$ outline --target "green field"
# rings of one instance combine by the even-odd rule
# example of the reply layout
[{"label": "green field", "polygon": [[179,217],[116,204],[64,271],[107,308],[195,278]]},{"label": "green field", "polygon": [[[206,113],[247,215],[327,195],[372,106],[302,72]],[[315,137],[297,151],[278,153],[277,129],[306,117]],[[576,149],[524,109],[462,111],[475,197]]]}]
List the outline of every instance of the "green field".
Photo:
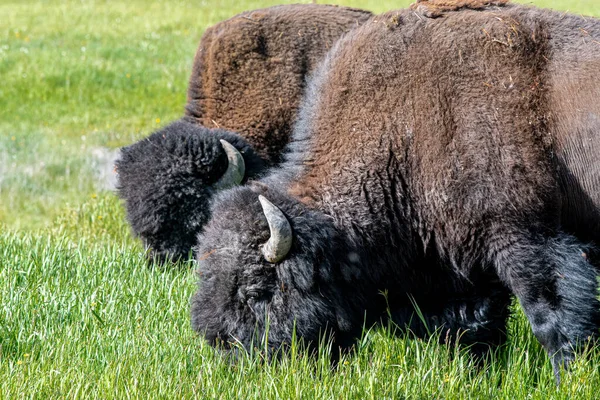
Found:
[{"label": "green field", "polygon": [[[206,27],[242,11],[282,3],[262,0],[182,1],[14,1],[0,0],[0,399],[35,398],[261,398],[400,398],[431,399],[478,398],[600,399],[600,350],[594,349],[576,361],[560,388],[555,387],[549,362],[532,335],[518,307],[510,325],[510,340],[484,368],[476,368],[465,355],[455,349],[405,337],[396,338],[385,329],[366,332],[354,356],[343,359],[337,371],[331,371],[325,357],[314,360],[296,354],[278,363],[267,364],[251,355],[232,365],[219,358],[189,327],[188,306],[196,281],[192,265],[170,270],[146,268],[140,244],[130,235],[121,204],[108,188],[113,150],[137,140],[182,115],[189,72],[197,44]],[[600,17],[600,4],[597,0],[559,1],[532,1],[537,5]],[[410,1],[374,0],[336,2],[379,12],[408,5]]]}]

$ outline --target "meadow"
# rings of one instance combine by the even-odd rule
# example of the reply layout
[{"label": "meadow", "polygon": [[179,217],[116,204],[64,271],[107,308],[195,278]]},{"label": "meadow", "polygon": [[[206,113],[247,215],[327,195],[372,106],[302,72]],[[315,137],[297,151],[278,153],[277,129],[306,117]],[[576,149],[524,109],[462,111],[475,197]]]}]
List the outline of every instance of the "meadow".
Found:
[{"label": "meadow", "polygon": [[[556,387],[549,361],[537,342],[517,304],[509,325],[510,340],[482,367],[476,367],[462,349],[438,345],[435,336],[429,341],[411,339],[410,334],[398,337],[388,328],[368,330],[357,344],[355,354],[343,357],[336,371],[330,369],[326,345],[315,360],[295,350],[280,362],[266,363],[253,353],[232,364],[224,360],[190,330],[188,308],[196,282],[193,262],[173,268],[147,268],[141,244],[130,234],[121,203],[111,189],[114,179],[111,162],[119,147],[130,144],[182,115],[193,56],[205,28],[242,11],[284,3],[276,0],[165,0],[160,2],[92,0],[0,0],[0,399],[27,398],[132,398],[273,399],[284,398],[355,399],[488,399],[589,399],[600,398],[600,349],[590,349],[576,360],[560,387]],[[596,0],[538,0],[529,4],[600,17],[600,3]],[[330,2],[381,11],[408,6],[407,0],[339,0]]]}]

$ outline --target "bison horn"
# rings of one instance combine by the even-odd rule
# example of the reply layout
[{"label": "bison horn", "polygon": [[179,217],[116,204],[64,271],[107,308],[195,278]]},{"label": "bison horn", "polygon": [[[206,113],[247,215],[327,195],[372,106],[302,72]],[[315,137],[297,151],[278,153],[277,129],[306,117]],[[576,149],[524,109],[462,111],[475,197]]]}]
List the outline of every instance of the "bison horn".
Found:
[{"label": "bison horn", "polygon": [[240,152],[232,145],[228,142],[221,139],[220,142],[227,156],[228,162],[228,168],[220,179],[213,185],[218,189],[226,189],[240,184],[244,178],[245,170],[245,164],[244,159]]},{"label": "bison horn", "polygon": [[291,248],[292,240],[292,230],[289,222],[282,211],[261,195],[258,196],[264,213],[267,219],[270,231],[270,237],[268,241],[262,248],[262,252],[265,259],[271,263],[276,263],[285,258]]}]

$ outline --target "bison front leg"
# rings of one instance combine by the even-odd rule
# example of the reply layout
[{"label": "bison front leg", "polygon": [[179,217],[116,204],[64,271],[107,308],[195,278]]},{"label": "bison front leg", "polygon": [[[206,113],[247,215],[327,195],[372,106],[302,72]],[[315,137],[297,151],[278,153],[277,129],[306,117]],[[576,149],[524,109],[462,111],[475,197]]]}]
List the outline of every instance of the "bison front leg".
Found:
[{"label": "bison front leg", "polygon": [[589,263],[585,246],[569,235],[562,234],[552,237],[545,237],[541,235],[516,236],[508,234],[498,236],[492,251],[492,257],[499,275],[518,298],[537,338],[548,353],[551,358],[556,380],[560,382],[560,367],[566,367],[573,356],[575,349],[590,338],[596,336],[600,322],[600,304],[597,298],[597,273],[593,266]]},{"label": "bison front leg", "polygon": [[491,285],[482,285],[475,290],[450,294],[445,299],[436,298],[436,304],[425,304],[415,300],[412,305],[402,309],[391,309],[392,320],[396,325],[406,328],[419,337],[425,337],[432,333],[437,332],[442,343],[451,345],[458,344],[468,346],[470,352],[476,359],[481,360],[492,350],[506,341],[506,322],[509,314],[510,294],[500,282],[495,282]]},{"label": "bison front leg", "polygon": [[452,301],[446,304],[441,314],[440,328],[442,333],[441,338],[445,343],[457,343],[468,346],[470,353],[478,360],[482,360],[493,350],[504,343],[506,339],[506,324],[509,313],[510,297],[506,290],[492,291],[486,294],[479,293],[470,298]]}]

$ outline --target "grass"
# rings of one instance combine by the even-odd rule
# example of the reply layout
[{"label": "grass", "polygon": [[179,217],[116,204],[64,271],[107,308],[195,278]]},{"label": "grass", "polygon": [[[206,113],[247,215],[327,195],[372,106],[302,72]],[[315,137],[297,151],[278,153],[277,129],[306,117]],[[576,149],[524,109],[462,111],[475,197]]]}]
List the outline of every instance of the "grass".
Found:
[{"label": "grass", "polygon": [[[484,369],[475,368],[464,354],[436,343],[395,337],[386,328],[365,333],[354,356],[344,358],[335,372],[328,369],[325,347],[321,359],[310,360],[300,354],[268,365],[251,355],[234,365],[223,360],[189,329],[188,304],[196,281],[192,266],[174,270],[146,269],[140,244],[131,237],[120,203],[112,192],[105,190],[111,151],[141,138],[182,114],[189,71],[198,40],[206,27],[244,10],[274,5],[277,1],[165,1],[149,3],[141,1],[0,1],[0,236],[0,398],[149,398],[487,398],[598,398],[595,388],[600,387],[598,349],[578,360],[560,388],[556,389],[549,364],[518,307],[510,325],[511,340]],[[594,0],[580,1],[534,1],[536,5],[600,16],[600,4]],[[336,1],[378,12],[407,5],[410,1]]]}]

